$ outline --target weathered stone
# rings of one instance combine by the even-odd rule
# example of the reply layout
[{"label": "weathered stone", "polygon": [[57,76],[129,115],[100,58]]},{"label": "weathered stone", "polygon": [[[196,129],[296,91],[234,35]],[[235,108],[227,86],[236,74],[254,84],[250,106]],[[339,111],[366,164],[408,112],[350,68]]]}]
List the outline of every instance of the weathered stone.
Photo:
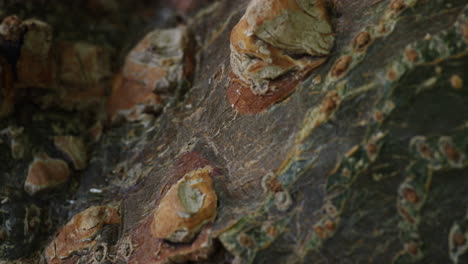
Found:
[{"label": "weathered stone", "polygon": [[233,29],[231,33],[231,67],[236,76],[246,85],[251,87],[253,93],[262,95],[272,91],[269,82],[291,71],[317,67],[316,59],[303,56],[298,60],[293,55],[300,55],[327,56],[333,46],[334,38],[332,28],[328,20],[325,4],[323,0],[307,1],[269,0],[255,0],[250,2],[246,12],[239,22]]},{"label": "weathered stone", "polygon": [[154,237],[165,239],[174,242],[188,242],[199,232],[203,225],[214,220],[216,216],[217,202],[217,197],[212,185],[211,173],[213,173],[213,168],[209,166],[194,170],[188,173],[174,185],[169,190],[163,198],[155,212],[151,227],[151,231]]},{"label": "weathered stone", "polygon": [[44,153],[40,153],[35,157],[33,161],[30,165],[28,170],[28,174],[24,186],[25,190],[31,195],[33,195],[39,192],[49,190],[55,188],[68,180],[70,176],[69,166],[63,161],[59,159],[55,159],[50,157]]},{"label": "weathered stone", "polygon": [[156,30],[149,33],[129,52],[122,70],[123,77],[129,80],[142,82],[147,88],[160,93],[165,93],[173,91],[186,78],[185,74],[188,66],[185,61],[186,57],[193,55],[187,54],[187,50],[190,40],[188,30],[186,26],[180,26],[172,29]]},{"label": "weathered stone", "polygon": [[107,104],[107,111],[108,119],[112,122],[122,119],[122,118],[129,121],[134,121],[142,119],[145,113],[153,113],[158,111],[162,106],[162,101],[159,95],[156,94],[150,89],[142,83],[134,80],[126,79],[120,74],[115,77],[112,88],[112,93]]},{"label": "weathered stone", "polygon": [[161,107],[162,99],[171,95],[175,90],[183,85],[190,78],[193,56],[188,50],[189,40],[189,34],[186,26],[180,26],[176,28],[161,30],[155,30],[149,33],[131,50],[126,59],[121,74],[117,75],[114,81],[111,95],[109,99],[107,110],[110,121],[116,120],[119,115],[130,121],[141,119],[144,113],[157,112]]},{"label": "weathered stone", "polygon": [[63,263],[74,253],[90,248],[96,244],[95,238],[100,232],[104,225],[120,223],[120,216],[117,208],[110,206],[93,206],[77,214],[61,229],[56,237],[45,250],[45,256],[48,264],[56,264]]}]

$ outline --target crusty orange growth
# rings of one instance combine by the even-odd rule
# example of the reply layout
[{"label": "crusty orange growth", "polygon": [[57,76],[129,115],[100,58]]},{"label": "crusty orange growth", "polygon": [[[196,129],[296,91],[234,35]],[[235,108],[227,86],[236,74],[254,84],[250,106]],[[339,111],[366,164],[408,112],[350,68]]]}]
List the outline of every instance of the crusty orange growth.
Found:
[{"label": "crusty orange growth", "polygon": [[315,60],[319,57],[327,56],[333,46],[334,38],[332,28],[328,20],[326,7],[323,0],[252,0],[249,5],[244,15],[231,32],[231,67],[236,76],[247,85],[249,85],[255,94],[265,94],[270,91],[269,82],[291,71],[317,67]]},{"label": "crusty orange growth", "polygon": [[41,153],[35,156],[33,161],[30,165],[28,169],[28,174],[24,185],[25,191],[32,195],[33,195],[39,192],[49,190],[54,188],[65,182],[69,179],[70,175],[70,171],[67,163],[62,160],[49,157],[46,153]]},{"label": "crusty orange growth", "polygon": [[194,170],[184,175],[182,179],[172,186],[167,193],[162,199],[154,214],[154,217],[151,226],[151,230],[154,237],[168,240],[174,242],[188,242],[199,232],[203,225],[214,220],[216,216],[217,202],[217,197],[213,185],[211,176],[213,169],[210,165]]},{"label": "crusty orange growth", "polygon": [[96,242],[94,239],[101,229],[106,224],[116,224],[120,223],[120,216],[117,208],[110,206],[93,206],[77,214],[63,227],[56,237],[45,250],[45,256],[48,264],[59,264],[65,259],[69,257],[74,253],[94,246]]},{"label": "crusty orange growth", "polygon": [[108,102],[107,111],[110,121],[118,120],[119,117],[129,120],[137,120],[142,119],[144,113],[156,111],[161,106],[163,99],[171,94],[190,74],[190,70],[192,55],[189,51],[189,33],[186,26],[178,26],[178,27],[167,29],[157,29],[147,34],[128,54],[120,74],[115,79],[110,98]]}]

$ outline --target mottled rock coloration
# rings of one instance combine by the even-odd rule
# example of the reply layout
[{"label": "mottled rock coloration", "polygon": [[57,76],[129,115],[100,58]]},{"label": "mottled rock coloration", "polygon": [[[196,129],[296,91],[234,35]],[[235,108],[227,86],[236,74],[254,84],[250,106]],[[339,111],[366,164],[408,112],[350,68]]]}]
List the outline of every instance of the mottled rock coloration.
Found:
[{"label": "mottled rock coloration", "polygon": [[46,191],[57,187],[65,182],[69,179],[70,175],[70,171],[67,163],[62,160],[49,157],[46,153],[41,153],[37,155],[29,166],[27,177],[24,185],[24,189],[31,195],[35,194],[42,191]]},{"label": "mottled rock coloration", "polygon": [[328,19],[327,11],[323,0],[305,1],[275,0],[255,0],[250,2],[246,12],[239,22],[233,29],[231,33],[231,67],[237,78],[252,89],[252,93],[262,95],[274,90],[270,85],[270,81],[278,78],[291,71],[299,71],[317,67],[316,59],[309,56],[327,56],[332,48],[334,41],[333,31]]},{"label": "mottled rock coloration", "polygon": [[96,244],[95,238],[99,233],[104,225],[115,224],[120,224],[120,216],[117,208],[110,206],[92,206],[74,216],[66,225],[62,227],[58,234],[45,250],[45,256],[48,264],[57,264],[62,263],[73,254],[89,248]]},{"label": "mottled rock coloration", "polygon": [[127,56],[121,72],[114,80],[112,91],[107,108],[108,116],[111,121],[116,119],[121,116],[128,120],[137,120],[142,118],[143,114],[148,113],[156,113],[162,106],[163,100],[169,96],[173,95],[174,91],[179,88],[190,78],[191,72],[193,54],[190,54],[189,48],[193,47],[193,43],[189,43],[190,38],[188,30],[186,26],[180,26],[172,29],[155,30],[149,33],[131,50]]},{"label": "mottled rock coloration", "polygon": [[217,197],[213,185],[211,177],[214,169],[209,166],[191,171],[184,175],[182,179],[172,186],[167,193],[162,199],[154,214],[154,218],[151,227],[151,231],[154,237],[165,239],[174,242],[189,242],[200,230],[202,226],[214,220],[216,216],[217,202]]}]

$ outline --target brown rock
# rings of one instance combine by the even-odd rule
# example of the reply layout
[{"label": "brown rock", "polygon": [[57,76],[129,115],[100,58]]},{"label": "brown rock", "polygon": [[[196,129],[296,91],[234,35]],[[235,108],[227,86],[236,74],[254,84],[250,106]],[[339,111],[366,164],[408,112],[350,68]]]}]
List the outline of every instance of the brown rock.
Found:
[{"label": "brown rock", "polygon": [[154,237],[168,240],[174,242],[187,242],[194,238],[200,230],[202,226],[214,220],[216,216],[217,204],[217,197],[213,187],[211,176],[213,169],[210,165],[202,168],[196,169],[184,175],[183,178],[170,188],[166,195],[162,199],[154,214],[154,217],[151,226],[151,231]]},{"label": "brown rock", "polygon": [[31,195],[54,188],[67,181],[70,176],[69,166],[63,161],[59,159],[50,158],[47,154],[41,153],[34,158],[33,162],[29,166],[27,178],[24,186],[25,190]]},{"label": "brown rock", "polygon": [[333,32],[328,19],[324,1],[320,0],[312,1],[307,5],[287,0],[252,0],[249,5],[244,15],[232,31],[230,40],[231,54],[230,63],[233,72],[241,81],[250,86],[254,94],[263,95],[270,91],[269,81],[277,78],[291,71],[318,67],[316,60],[303,56],[299,59],[295,59],[293,55],[302,55],[327,56],[334,42]]},{"label": "brown rock", "polygon": [[188,30],[185,26],[180,26],[172,29],[156,30],[149,33],[131,50],[126,59],[122,72],[124,78],[133,81],[140,81],[149,89],[161,93],[169,92],[175,88],[185,78],[184,73],[184,60],[185,56],[190,56],[186,52],[190,40]]},{"label": "brown rock", "polygon": [[146,35],[130,52],[127,57],[121,73],[114,80],[112,91],[107,107],[107,112],[110,120],[113,121],[120,115],[131,121],[141,119],[143,113],[150,112],[156,112],[161,106],[162,101],[161,97],[171,95],[174,90],[183,83],[183,81],[190,78],[192,63],[192,53],[191,55],[188,48],[189,40],[189,34],[186,26],[180,26],[175,28],[162,30],[155,30]]},{"label": "brown rock", "polygon": [[159,95],[156,94],[141,82],[126,79],[120,74],[115,77],[112,89],[112,93],[107,103],[107,112],[108,118],[112,123],[121,117],[129,121],[140,120],[145,112],[155,112],[162,105],[162,101]]},{"label": "brown rock", "polygon": [[65,259],[69,257],[74,253],[91,247],[96,244],[95,238],[105,224],[120,224],[120,216],[117,208],[109,206],[93,206],[77,214],[62,228],[56,237],[45,250],[45,256],[48,264],[55,264],[62,263]]}]

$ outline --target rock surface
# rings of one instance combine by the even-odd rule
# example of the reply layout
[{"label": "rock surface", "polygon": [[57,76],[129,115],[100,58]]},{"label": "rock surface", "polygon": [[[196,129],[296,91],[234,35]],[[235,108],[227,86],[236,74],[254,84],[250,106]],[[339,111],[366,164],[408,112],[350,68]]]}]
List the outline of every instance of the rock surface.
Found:
[{"label": "rock surface", "polygon": [[[97,87],[82,83],[75,87],[59,85],[52,89],[16,88],[15,70],[21,42],[1,42],[1,127],[23,128],[13,153],[10,133],[0,133],[0,195],[0,226],[6,239],[0,241],[0,258],[21,263],[35,263],[55,236],[66,237],[67,221],[87,208],[106,205],[111,201],[119,204],[120,224],[98,224],[102,233],[84,241],[71,239],[74,250],[61,253],[60,263],[165,263],[176,262],[223,263],[463,263],[467,261],[466,173],[468,144],[467,78],[468,8],[465,0],[396,0],[288,1],[289,4],[319,4],[311,10],[326,9],[335,41],[325,57],[305,56],[316,61],[312,71],[290,71],[269,83],[276,88],[263,94],[255,93],[231,71],[231,32],[242,19],[251,1],[215,1],[183,14],[166,1],[115,1],[57,2],[45,4],[41,1],[18,1],[4,8],[1,19],[13,14],[25,20],[33,16],[53,27],[53,43],[89,43],[94,47],[111,48],[111,72]],[[136,86],[145,88],[143,95],[158,95],[157,106],[157,111],[141,111],[143,117],[108,123],[107,109],[112,79],[125,77],[123,71],[128,55],[149,32],[174,29],[182,25],[189,31],[188,47],[192,48],[193,60],[190,82],[167,93],[154,90],[152,79],[135,75]],[[31,197],[23,191],[27,168],[37,152],[46,152],[52,157],[64,156],[55,146],[53,138],[64,135],[80,136],[90,148],[87,167],[72,177],[64,187],[44,196]],[[177,229],[169,224],[186,225],[179,219],[204,207],[203,190],[182,184],[184,176],[207,167],[212,168],[210,188],[216,193],[216,207],[212,202],[206,218],[191,226],[193,239],[168,241]],[[132,53],[152,61],[135,60],[146,70],[153,69],[153,58],[165,55],[159,50],[148,56]],[[69,101],[71,92],[80,93],[82,87],[85,99],[98,98],[94,103],[77,100],[75,106]],[[302,57],[274,41],[266,39],[294,61]],[[166,234],[152,227],[159,222],[172,227]],[[51,49],[60,61],[61,52]],[[180,196],[193,197],[181,203]],[[90,12],[90,6],[102,6]]]}]

